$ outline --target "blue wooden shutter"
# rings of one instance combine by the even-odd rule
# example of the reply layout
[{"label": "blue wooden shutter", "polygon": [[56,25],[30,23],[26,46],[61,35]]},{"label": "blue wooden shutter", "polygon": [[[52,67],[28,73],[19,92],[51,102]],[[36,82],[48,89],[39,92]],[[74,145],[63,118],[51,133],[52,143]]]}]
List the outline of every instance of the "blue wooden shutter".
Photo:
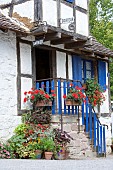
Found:
[{"label": "blue wooden shutter", "polygon": [[65,0],[68,2],[72,3],[74,0]]},{"label": "blue wooden shutter", "polygon": [[103,90],[106,90],[106,63],[102,61],[98,61],[98,81]]},{"label": "blue wooden shutter", "polygon": [[72,56],[72,64],[73,78],[75,80],[80,80],[82,83],[82,62],[80,57],[78,56]]}]

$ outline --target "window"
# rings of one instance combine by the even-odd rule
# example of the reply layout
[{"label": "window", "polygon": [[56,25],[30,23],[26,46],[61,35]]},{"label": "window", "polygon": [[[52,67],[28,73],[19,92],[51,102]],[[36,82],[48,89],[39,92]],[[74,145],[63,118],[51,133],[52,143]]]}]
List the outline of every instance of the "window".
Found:
[{"label": "window", "polygon": [[85,83],[86,79],[90,79],[93,78],[93,66],[92,61],[88,60],[82,60],[82,83]]}]

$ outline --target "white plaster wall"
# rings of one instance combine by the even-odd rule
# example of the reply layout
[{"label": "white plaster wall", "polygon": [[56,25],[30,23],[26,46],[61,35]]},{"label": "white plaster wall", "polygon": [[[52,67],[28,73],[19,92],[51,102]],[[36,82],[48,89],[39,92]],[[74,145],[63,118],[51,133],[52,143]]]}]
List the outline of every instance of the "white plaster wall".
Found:
[{"label": "white plaster wall", "polygon": [[57,50],[56,54],[57,66],[57,75],[58,79],[59,77],[64,78],[66,78],[66,54],[61,52],[58,52]]},{"label": "white plaster wall", "polygon": [[108,130],[106,126],[105,128],[106,142],[106,150],[107,154],[111,153],[111,136],[112,138],[111,131],[111,117],[100,117],[100,119],[99,119],[102,124],[104,124],[108,125]]},{"label": "white plaster wall", "polygon": [[12,0],[0,0],[0,5],[11,3]]},{"label": "white plaster wall", "polygon": [[50,0],[42,0],[43,12],[43,21],[44,21],[48,22],[46,23],[53,26],[57,26],[57,5],[56,1]]},{"label": "white plaster wall", "polygon": [[29,109],[31,105],[29,104],[31,103],[24,103],[23,101],[25,96],[24,93],[26,91],[30,91],[32,87],[32,79],[30,78],[21,77],[21,108],[22,110],[27,109]]},{"label": "white plaster wall", "polygon": [[26,74],[32,74],[32,68],[31,53],[31,45],[26,44],[24,43],[20,43],[20,52],[21,66],[21,73]]},{"label": "white plaster wall", "polygon": [[76,5],[81,7],[87,10],[88,6],[88,5],[87,1],[89,0],[76,0]]},{"label": "white plaster wall", "polygon": [[17,115],[17,64],[16,45],[16,34],[10,31],[6,33],[2,33],[4,32],[0,31],[0,138],[4,139],[4,140],[8,138],[12,135],[14,129],[17,124],[20,123],[20,119],[22,119],[18,116]]},{"label": "white plaster wall", "polygon": [[69,79],[73,79],[72,70],[72,56],[70,55],[68,55],[68,71]]},{"label": "white plaster wall", "polygon": [[15,14],[15,12],[21,16],[22,17],[26,17],[30,19],[32,23],[33,21],[34,23],[34,0],[30,0],[30,1],[25,2],[14,6],[13,14],[14,12]]},{"label": "white plaster wall", "polygon": [[[72,18],[73,16],[73,8],[65,5],[66,4],[61,3],[61,19]],[[62,22],[61,27],[61,28],[65,30],[70,31],[68,28],[68,27],[70,23],[67,23],[63,24]]]},{"label": "white plaster wall", "polygon": [[89,28],[88,23],[88,15],[76,10],[76,33],[78,33],[85,36],[89,36],[89,31],[87,30],[89,30],[88,26]]}]

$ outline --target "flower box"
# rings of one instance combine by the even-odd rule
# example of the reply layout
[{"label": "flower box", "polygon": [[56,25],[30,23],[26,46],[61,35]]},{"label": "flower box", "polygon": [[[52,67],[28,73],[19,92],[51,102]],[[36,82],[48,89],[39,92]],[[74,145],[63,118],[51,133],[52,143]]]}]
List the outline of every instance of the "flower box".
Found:
[{"label": "flower box", "polygon": [[44,100],[40,100],[42,101],[37,101],[36,106],[37,107],[50,106],[52,106],[52,101]]},{"label": "flower box", "polygon": [[67,99],[66,101],[65,99],[65,105],[68,106],[76,106],[81,105],[81,102],[78,100],[71,100]]}]

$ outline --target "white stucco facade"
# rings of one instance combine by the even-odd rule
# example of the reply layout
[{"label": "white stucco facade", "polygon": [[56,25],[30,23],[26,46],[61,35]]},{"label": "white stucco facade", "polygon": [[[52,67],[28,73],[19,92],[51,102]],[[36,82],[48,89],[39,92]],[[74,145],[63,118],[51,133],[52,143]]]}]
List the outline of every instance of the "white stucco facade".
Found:
[{"label": "white stucco facade", "polygon": [[14,129],[20,121],[21,118],[17,116],[17,63],[16,44],[16,34],[13,32],[9,31],[6,33],[2,33],[4,32],[0,31],[0,83],[1,81],[0,86],[0,138],[5,139],[9,138],[11,136]]}]

